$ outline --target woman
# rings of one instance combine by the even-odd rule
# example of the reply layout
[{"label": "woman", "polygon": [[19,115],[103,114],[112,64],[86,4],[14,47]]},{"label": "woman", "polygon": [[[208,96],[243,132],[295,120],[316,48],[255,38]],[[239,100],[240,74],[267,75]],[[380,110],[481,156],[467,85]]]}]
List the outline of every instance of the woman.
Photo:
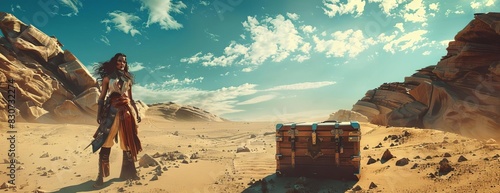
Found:
[{"label": "woman", "polygon": [[133,107],[137,116],[137,122],[141,121],[136,105],[132,97],[132,87],[133,79],[132,74],[128,72],[128,67],[127,65],[126,54],[118,53],[108,61],[101,64],[96,67],[95,72],[102,80],[102,89],[98,101],[98,112],[97,121],[100,126],[94,137],[95,138],[99,132],[104,135],[104,141],[99,153],[99,171],[97,179],[94,185],[97,188],[103,185],[103,177],[109,176],[109,161],[110,149],[117,140],[118,135],[120,147],[123,151],[123,160],[120,178],[126,180],[130,179],[139,180],[134,162],[137,161],[137,153],[142,150],[140,141],[137,135],[137,126],[132,113],[131,106]]}]

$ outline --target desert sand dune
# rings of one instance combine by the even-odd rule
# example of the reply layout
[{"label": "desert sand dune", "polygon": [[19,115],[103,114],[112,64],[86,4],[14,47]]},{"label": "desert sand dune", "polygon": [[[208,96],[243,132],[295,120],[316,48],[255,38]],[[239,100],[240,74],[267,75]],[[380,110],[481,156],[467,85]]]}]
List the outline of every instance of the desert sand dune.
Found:
[{"label": "desert sand dune", "polygon": [[[149,116],[140,124],[139,133],[144,149],[139,155],[140,159],[146,155],[157,162],[146,168],[138,166],[141,161],[136,162],[142,180],[129,182],[118,180],[121,164],[121,151],[116,145],[112,148],[110,157],[111,175],[105,179],[105,186],[97,191],[91,187],[97,174],[97,153],[92,154],[90,149],[83,150],[90,140],[97,125],[22,123],[15,123],[18,128],[16,150],[17,156],[15,188],[3,188],[8,191],[27,192],[109,192],[232,192],[311,192],[387,192],[469,192],[477,190],[481,192],[500,192],[500,161],[499,157],[500,151],[498,142],[463,137],[454,133],[423,129],[378,126],[368,123],[362,123],[362,167],[360,181],[338,181],[331,179],[308,177],[278,177],[274,174],[276,167],[275,155],[276,151],[274,134],[275,128],[273,122],[177,122],[167,121],[157,116]],[[8,182],[7,170],[8,164],[4,163],[1,170],[0,183]],[[440,172],[440,162],[444,159],[448,160],[451,171]],[[394,157],[384,162],[380,160],[383,154],[388,149]],[[0,151],[0,157],[7,160],[7,151]],[[0,137],[6,138],[6,132],[1,132]],[[374,163],[368,164],[371,158]]]}]

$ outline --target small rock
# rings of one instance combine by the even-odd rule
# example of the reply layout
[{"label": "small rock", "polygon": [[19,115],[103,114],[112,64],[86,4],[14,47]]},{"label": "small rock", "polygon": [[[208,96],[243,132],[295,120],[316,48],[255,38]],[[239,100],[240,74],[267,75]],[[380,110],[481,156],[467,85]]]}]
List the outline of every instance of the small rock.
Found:
[{"label": "small rock", "polygon": [[418,167],[418,163],[416,163],[410,168],[412,169],[416,169]]},{"label": "small rock", "polygon": [[464,157],[465,156],[460,156],[458,160],[458,162],[461,162],[469,160]]},{"label": "small rock", "polygon": [[390,151],[389,150],[388,148],[383,154],[381,158],[381,162],[384,163],[389,160],[393,158],[394,158],[394,157]]},{"label": "small rock", "polygon": [[238,147],[236,151],[236,153],[246,152],[250,152],[250,149],[247,147]]},{"label": "small rock", "polygon": [[184,159],[181,163],[185,164],[189,164],[189,162],[188,161]]},{"label": "small rock", "polygon": [[367,161],[367,165],[369,165],[377,162],[376,161],[376,160],[372,158],[369,158],[368,163]]},{"label": "small rock", "polygon": [[404,166],[408,164],[409,164],[409,159],[407,158],[403,158],[401,159],[396,162],[396,166]]},{"label": "small rock", "polygon": [[44,154],[39,157],[41,158],[45,158],[49,157],[48,151],[47,153],[44,153]]},{"label": "small rock", "polygon": [[351,190],[355,191],[360,191],[363,189],[358,185]]},{"label": "small rock", "polygon": [[155,166],[159,165],[157,161],[152,158],[152,157],[147,154],[144,154],[139,160],[139,166],[142,167],[146,168],[150,166]]},{"label": "small rock", "polygon": [[447,153],[446,153],[442,156],[445,157],[451,157],[451,154]]},{"label": "small rock", "polygon": [[373,189],[378,187],[375,183],[371,182],[369,188],[369,189]]},{"label": "small rock", "polygon": [[154,175],[150,180],[150,181],[154,181],[158,180],[158,176],[156,175]]},{"label": "small rock", "polygon": [[458,140],[454,140],[453,142],[454,144],[458,144],[460,142]]},{"label": "small rock", "polygon": [[415,156],[414,159],[420,159],[420,156]]},{"label": "small rock", "polygon": [[367,150],[370,148],[367,146],[366,146],[362,149]]},{"label": "small rock", "polygon": [[1,186],[0,184],[0,189],[17,188],[15,187],[17,186],[6,182],[4,182]]},{"label": "small rock", "polygon": [[44,172],[40,175],[43,176],[47,176],[49,174],[46,172]]},{"label": "small rock", "polygon": [[429,159],[433,159],[432,158],[430,155],[426,157],[425,160]]},{"label": "small rock", "polygon": [[122,187],[121,187],[116,191],[120,192],[124,192],[126,190]]},{"label": "small rock", "polygon": [[250,137],[251,138],[256,138],[256,135],[255,134],[251,134]]},{"label": "small rock", "polygon": [[442,158],[444,159],[439,162],[440,167],[439,165],[439,175],[445,175],[452,171],[453,171],[453,168],[449,165],[449,161],[446,158]]}]

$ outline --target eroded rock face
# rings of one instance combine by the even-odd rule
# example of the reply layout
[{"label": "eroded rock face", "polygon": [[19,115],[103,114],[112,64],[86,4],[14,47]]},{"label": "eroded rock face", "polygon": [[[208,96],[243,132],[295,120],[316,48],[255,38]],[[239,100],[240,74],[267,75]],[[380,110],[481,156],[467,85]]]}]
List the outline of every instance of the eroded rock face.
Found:
[{"label": "eroded rock face", "polygon": [[[0,82],[6,82],[13,79],[16,94],[15,107],[17,121],[44,122],[57,122],[88,123],[88,120],[95,120],[98,107],[97,103],[99,92],[96,81],[82,63],[70,51],[61,49],[62,45],[55,37],[46,35],[35,27],[24,23],[11,14],[0,12],[0,28],[4,37],[0,37]],[[0,122],[7,121],[7,92],[8,84],[0,84],[1,93],[0,100]],[[146,105],[141,103],[138,108],[143,118]]]},{"label": "eroded rock face", "polygon": [[155,115],[163,117],[168,120],[175,121],[209,121],[218,122],[229,121],[225,119],[199,108],[187,105],[185,106],[171,102],[169,103],[162,103],[149,105],[148,111],[147,111],[149,115]]},{"label": "eroded rock face", "polygon": [[455,40],[450,42],[447,49],[448,53],[435,65],[421,69],[411,76],[405,78],[404,83],[385,83],[378,88],[367,92],[365,96],[354,105],[352,110],[367,116],[369,121],[374,124],[396,126],[430,128],[449,131],[473,137],[500,139],[500,27],[500,13],[488,13],[486,14],[476,14],[474,19],[461,31],[455,36]]}]

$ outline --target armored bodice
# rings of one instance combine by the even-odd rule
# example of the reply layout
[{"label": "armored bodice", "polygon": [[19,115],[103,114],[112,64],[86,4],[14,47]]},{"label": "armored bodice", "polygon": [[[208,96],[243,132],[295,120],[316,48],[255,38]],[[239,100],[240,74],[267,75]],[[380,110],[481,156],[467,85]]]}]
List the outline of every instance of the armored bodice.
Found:
[{"label": "armored bodice", "polygon": [[130,88],[131,82],[131,80],[123,76],[119,76],[119,75],[117,76],[110,76],[110,79],[108,87],[108,95],[114,92],[118,93],[121,95],[122,95],[127,92]]}]

